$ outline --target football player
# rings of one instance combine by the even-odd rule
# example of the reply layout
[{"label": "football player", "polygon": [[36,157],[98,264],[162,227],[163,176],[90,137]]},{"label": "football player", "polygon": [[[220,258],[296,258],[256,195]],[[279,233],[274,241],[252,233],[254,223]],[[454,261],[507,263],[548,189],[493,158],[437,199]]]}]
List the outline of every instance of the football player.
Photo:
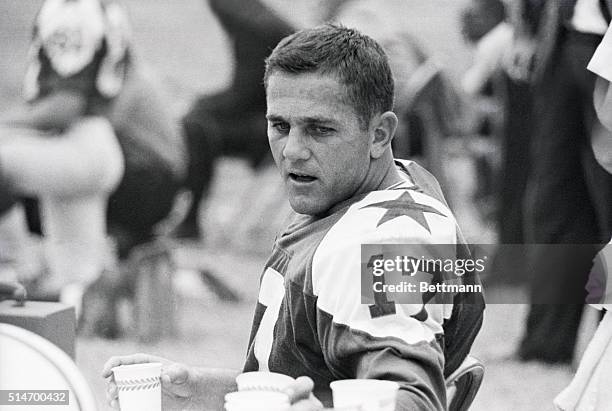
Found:
[{"label": "football player", "polygon": [[[361,304],[361,245],[366,244],[405,244],[410,255],[440,257],[446,253],[439,244],[451,244],[456,252],[463,250],[461,234],[433,176],[413,162],[395,162],[390,146],[398,121],[393,111],[393,80],[386,55],[375,41],[353,29],[329,25],[301,31],[282,40],[267,59],[265,78],[267,101],[268,140],[295,214],[278,237],[263,272],[244,371],[274,371],[298,378],[289,395],[295,401],[292,410],[318,409],[331,404],[330,383],[335,380],[363,378],[393,380],[400,384],[396,410],[446,410],[445,377],[454,371],[465,358],[480,327],[483,309],[482,294],[473,295],[469,305],[458,294],[444,304],[396,304],[384,295],[375,296],[374,304]],[[224,394],[237,388],[234,379],[239,371],[195,368],[140,354],[109,359],[103,375],[110,378],[112,366],[157,360],[164,362],[162,381],[168,409],[202,408],[219,410]],[[117,387],[109,383],[109,399],[116,406]]]}]

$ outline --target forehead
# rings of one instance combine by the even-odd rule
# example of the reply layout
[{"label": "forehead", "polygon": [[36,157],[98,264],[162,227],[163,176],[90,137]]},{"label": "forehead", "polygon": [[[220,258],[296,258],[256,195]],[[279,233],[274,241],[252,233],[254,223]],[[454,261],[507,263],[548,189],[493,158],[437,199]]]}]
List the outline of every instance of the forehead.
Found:
[{"label": "forehead", "polygon": [[267,82],[266,92],[267,100],[267,116],[274,116],[300,118],[332,117],[349,121],[353,118],[357,121],[357,113],[349,102],[347,88],[332,75],[313,73],[291,74],[278,72],[270,75]]}]

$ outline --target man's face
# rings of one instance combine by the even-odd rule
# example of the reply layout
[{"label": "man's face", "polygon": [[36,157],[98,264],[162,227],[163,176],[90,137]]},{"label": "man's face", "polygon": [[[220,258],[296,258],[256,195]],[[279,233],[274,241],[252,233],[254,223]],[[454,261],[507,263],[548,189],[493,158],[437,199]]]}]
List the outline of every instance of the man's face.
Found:
[{"label": "man's face", "polygon": [[297,213],[313,215],[325,212],[336,204],[353,196],[365,181],[370,165],[371,132],[362,129],[359,119],[353,107],[345,102],[345,87],[332,76],[309,73],[294,75],[276,72],[268,78],[267,95],[268,138],[273,156],[286,186],[291,206]]}]

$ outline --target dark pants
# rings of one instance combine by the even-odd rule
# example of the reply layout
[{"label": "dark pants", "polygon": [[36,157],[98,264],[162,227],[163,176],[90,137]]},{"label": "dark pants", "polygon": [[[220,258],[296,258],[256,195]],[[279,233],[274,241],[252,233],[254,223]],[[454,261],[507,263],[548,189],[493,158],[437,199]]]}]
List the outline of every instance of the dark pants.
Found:
[{"label": "dark pants", "polygon": [[499,205],[500,244],[520,244],[524,242],[523,223],[523,204],[529,168],[529,145],[532,135],[532,94],[529,84],[515,81],[505,75],[506,95],[506,106],[505,110],[506,120],[502,144],[503,157],[500,174]]},{"label": "dark pants", "polygon": [[13,206],[14,202],[14,200],[10,194],[4,190],[0,190],[0,217]]},{"label": "dark pants", "polygon": [[502,139],[502,157],[500,170],[496,187],[498,207],[497,214],[499,237],[499,246],[495,254],[493,282],[518,284],[527,282],[528,277],[526,272],[524,257],[525,252],[523,223],[524,219],[523,206],[529,167],[529,146],[532,136],[533,114],[531,85],[525,82],[518,82],[504,74],[503,81],[505,92],[505,122]]},{"label": "dark pants", "polygon": [[8,182],[3,179],[1,165],[0,166],[0,217],[14,205],[15,199],[10,189],[9,190]]},{"label": "dark pants", "polygon": [[[531,298],[532,304],[527,321],[526,331],[519,353],[525,359],[538,359],[550,362],[568,362],[572,359],[585,293],[584,289],[597,247],[571,247],[572,244],[602,244],[607,241],[611,229],[612,213],[612,178],[596,161],[590,145],[590,134],[597,119],[592,104],[595,75],[585,69],[601,38],[597,36],[565,32],[560,40],[559,52],[544,79],[536,88],[534,96],[534,133],[531,148],[531,165],[525,201],[525,239],[530,244],[565,244],[561,249],[529,245],[529,262],[532,279]],[[553,301],[557,304],[537,304],[544,301]]]},{"label": "dark pants", "polygon": [[126,258],[130,250],[140,244],[147,242],[152,238],[154,226],[168,215],[172,209],[175,196],[181,184],[165,161],[145,147],[136,147],[129,144],[126,139],[119,138],[125,160],[125,173],[118,187],[109,199],[107,218],[109,234],[117,241],[119,258]]},{"label": "dark pants", "polygon": [[230,89],[218,94],[204,97],[196,102],[191,110],[183,120],[183,126],[189,149],[189,163],[188,176],[184,185],[193,193],[193,203],[183,225],[197,227],[199,203],[207,191],[213,176],[215,161],[219,158],[225,156],[246,158],[253,167],[257,167],[264,162],[269,155],[269,147],[267,139],[267,123],[265,117],[265,96],[256,96],[252,99],[232,89]]}]

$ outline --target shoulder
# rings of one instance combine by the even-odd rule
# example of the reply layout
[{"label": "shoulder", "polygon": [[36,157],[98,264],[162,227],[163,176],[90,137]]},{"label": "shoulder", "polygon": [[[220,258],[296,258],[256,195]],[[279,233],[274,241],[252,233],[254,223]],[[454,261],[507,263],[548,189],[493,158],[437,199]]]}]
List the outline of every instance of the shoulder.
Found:
[{"label": "shoulder", "polygon": [[327,241],[343,239],[351,239],[358,243],[371,242],[379,243],[383,241],[395,243],[428,242],[440,242],[447,241],[454,237],[456,229],[456,220],[452,213],[442,199],[438,199],[422,190],[417,186],[410,187],[376,191],[369,193],[366,197],[352,205],[336,223],[332,226],[326,236]]},{"label": "shoulder", "polygon": [[445,204],[431,196],[421,192],[414,188],[374,191],[351,206],[329,229],[319,243],[312,257],[312,270],[313,292],[318,295],[321,288],[325,288],[328,281],[351,282],[359,274],[362,261],[361,250],[363,245],[388,244],[408,244],[413,251],[419,255],[428,255],[436,252],[430,245],[443,244],[456,244],[458,235],[457,223],[452,213]]},{"label": "shoulder", "polygon": [[373,191],[352,203],[349,207],[338,211],[339,216],[334,219],[323,239],[318,251],[323,253],[327,248],[343,247],[347,244],[390,243],[410,244],[415,243],[429,243],[454,244],[458,233],[457,222],[445,199],[440,186],[434,176],[425,169],[413,161],[395,161],[404,176],[404,182],[398,186],[387,189]]},{"label": "shoulder", "polygon": [[[375,254],[401,251],[411,255],[440,259],[452,257],[458,234],[454,217],[446,205],[433,197],[412,188],[376,191],[352,205],[326,233],[313,254],[311,272],[312,292],[317,298],[317,308],[332,316],[335,323],[348,325],[352,328],[359,329],[375,336],[396,335],[405,342],[414,343],[425,340],[432,341],[436,333],[441,333],[443,319],[450,316],[452,304],[435,304],[424,308],[424,302],[403,303],[396,306],[397,315],[374,318],[368,305],[363,303],[363,299],[368,297],[370,277],[364,276],[364,269]],[[426,320],[418,319],[422,311],[427,310]]]}]

